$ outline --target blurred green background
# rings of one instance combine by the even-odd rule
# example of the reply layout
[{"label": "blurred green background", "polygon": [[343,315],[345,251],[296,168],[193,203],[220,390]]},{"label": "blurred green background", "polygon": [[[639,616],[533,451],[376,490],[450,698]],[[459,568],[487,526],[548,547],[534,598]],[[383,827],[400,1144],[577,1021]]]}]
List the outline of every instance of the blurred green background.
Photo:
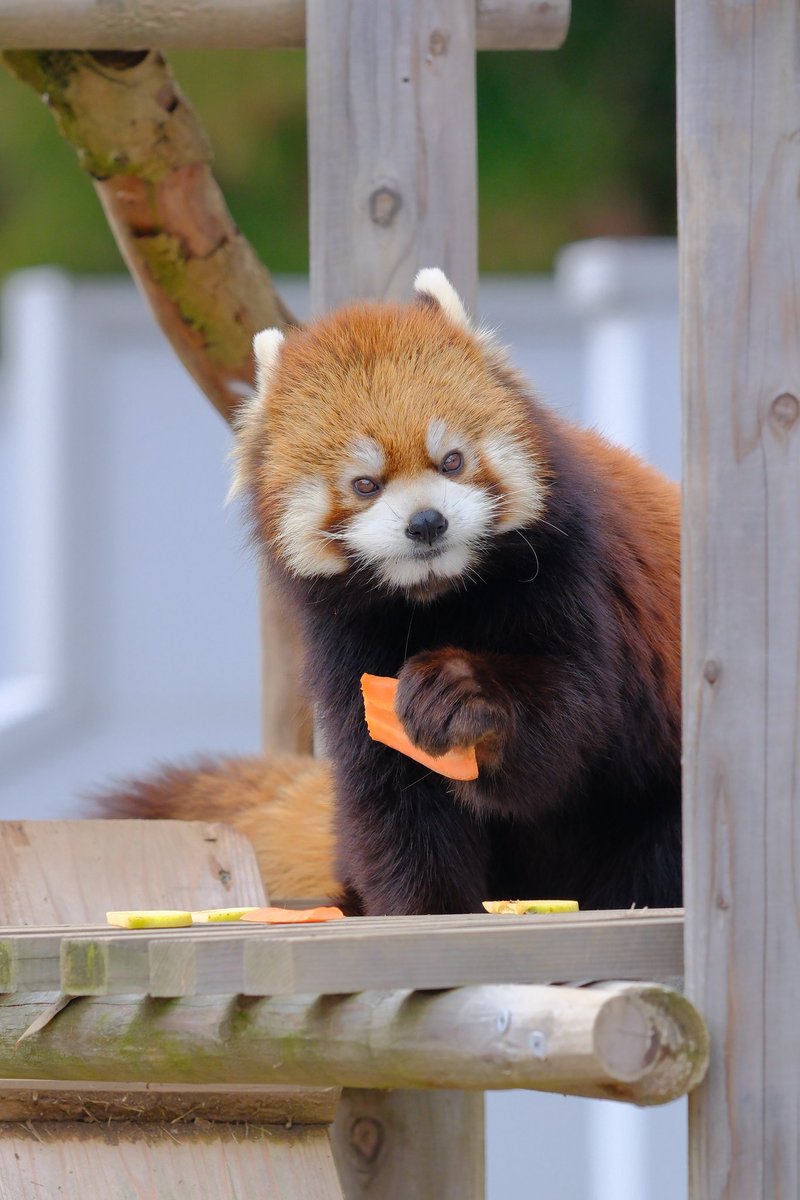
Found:
[{"label": "blurred green background", "polygon": [[[574,0],[570,34],[562,50],[543,53],[480,53],[478,61],[480,248],[482,271],[519,272],[547,270],[557,249],[567,241],[600,235],[672,234],[675,228],[673,0]],[[235,218],[272,270],[303,273],[308,266],[304,56],[300,52],[182,52],[169,55],[179,80],[199,114],[215,147],[217,175]],[[120,271],[122,264],[91,187],[35,93],[0,70],[0,273],[29,264],[54,263],[80,273]]]}]

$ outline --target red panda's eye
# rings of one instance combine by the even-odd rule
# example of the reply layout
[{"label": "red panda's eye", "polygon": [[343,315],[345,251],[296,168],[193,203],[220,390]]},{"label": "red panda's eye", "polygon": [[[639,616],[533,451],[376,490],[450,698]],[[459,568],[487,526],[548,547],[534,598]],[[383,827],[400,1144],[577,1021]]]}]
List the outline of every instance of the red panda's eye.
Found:
[{"label": "red panda's eye", "polygon": [[374,479],[363,477],[353,481],[353,487],[357,494],[361,496],[368,496],[374,494],[380,490],[380,486]]},{"label": "red panda's eye", "polygon": [[463,465],[463,456],[458,452],[449,452],[442,461],[441,468],[444,473],[454,473],[460,470]]}]

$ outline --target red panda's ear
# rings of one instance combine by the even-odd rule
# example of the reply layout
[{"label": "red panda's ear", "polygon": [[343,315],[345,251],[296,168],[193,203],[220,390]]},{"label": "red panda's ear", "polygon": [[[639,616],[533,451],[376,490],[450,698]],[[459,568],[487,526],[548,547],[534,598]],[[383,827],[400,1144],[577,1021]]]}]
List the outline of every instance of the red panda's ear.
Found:
[{"label": "red panda's ear", "polygon": [[262,399],[274,375],[278,362],[281,346],[284,340],[284,334],[277,328],[263,329],[253,337],[253,350],[256,362],[256,393],[259,399]]},{"label": "red panda's ear", "polygon": [[462,301],[442,270],[438,268],[425,268],[419,271],[415,279],[414,287],[415,293],[426,301],[434,303],[451,323],[467,332],[472,332],[472,327]]},{"label": "red panda's ear", "polygon": [[233,475],[226,502],[230,502],[244,489],[246,482],[245,476],[246,446],[249,435],[266,409],[267,398],[277,366],[284,335],[278,328],[269,328],[257,333],[253,339],[253,349],[256,366],[256,382],[253,394],[239,406],[234,422],[235,441],[231,456],[233,463]]}]

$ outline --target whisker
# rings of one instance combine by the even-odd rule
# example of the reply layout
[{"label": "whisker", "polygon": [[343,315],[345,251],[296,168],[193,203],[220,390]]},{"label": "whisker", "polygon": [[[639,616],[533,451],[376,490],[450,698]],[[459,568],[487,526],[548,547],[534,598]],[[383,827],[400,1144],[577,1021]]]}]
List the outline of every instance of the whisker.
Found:
[{"label": "whisker", "polygon": [[421,782],[427,778],[434,773],[432,770],[428,769],[425,774],[400,789],[400,793],[404,792],[409,788]]},{"label": "whisker", "polygon": [[534,576],[529,579],[520,580],[520,582],[526,583],[535,581],[540,571],[540,564],[537,552],[534,547],[520,530],[516,531],[531,551],[536,562],[536,572]]}]

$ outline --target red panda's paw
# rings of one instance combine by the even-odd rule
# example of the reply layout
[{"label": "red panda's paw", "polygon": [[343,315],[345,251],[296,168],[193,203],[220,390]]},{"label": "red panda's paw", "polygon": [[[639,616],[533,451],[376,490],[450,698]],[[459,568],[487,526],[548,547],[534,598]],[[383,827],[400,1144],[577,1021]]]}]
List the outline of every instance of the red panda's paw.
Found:
[{"label": "red panda's paw", "polygon": [[461,651],[448,649],[421,653],[409,659],[400,671],[394,708],[412,742],[431,755],[441,755],[450,750],[468,747],[497,735],[502,727],[501,714],[497,704],[484,692],[469,654]]}]

